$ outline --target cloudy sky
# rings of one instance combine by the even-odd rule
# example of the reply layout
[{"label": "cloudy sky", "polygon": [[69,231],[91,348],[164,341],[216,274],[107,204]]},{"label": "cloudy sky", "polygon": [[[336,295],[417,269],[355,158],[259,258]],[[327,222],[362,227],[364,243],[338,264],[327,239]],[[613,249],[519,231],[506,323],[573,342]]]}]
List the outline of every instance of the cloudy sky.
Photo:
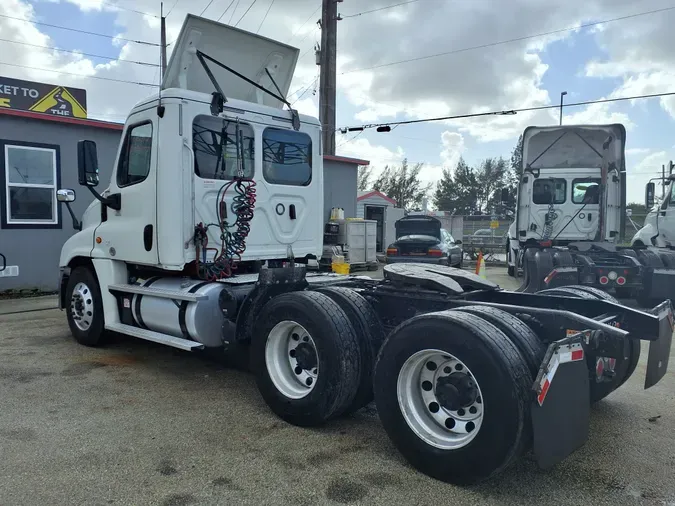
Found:
[{"label": "cloudy sky", "polygon": [[[343,19],[338,24],[338,127],[546,105],[559,103],[561,91],[567,91],[566,102],[675,91],[675,30],[675,5],[664,0],[645,0],[640,3],[623,0],[414,0],[345,0],[338,6]],[[150,86],[119,81],[150,84],[159,82],[159,0],[0,0],[0,76],[87,88],[89,117],[121,122],[132,105],[153,91]],[[471,164],[489,156],[508,156],[525,126],[558,124],[558,109],[482,119],[470,119],[402,126],[387,134],[370,131],[337,136],[338,154],[368,159],[377,169],[406,157],[412,162],[425,162],[424,179],[435,183],[443,166],[453,167],[461,153]],[[291,88],[291,100],[300,111],[318,116],[317,70],[313,48],[319,39],[320,0],[166,0],[168,41],[173,42],[188,11],[297,46],[301,56]],[[644,183],[675,155],[675,98],[667,97],[570,108],[564,110],[564,123],[622,122],[627,130],[628,201],[642,201]],[[47,25],[60,25],[91,33],[69,31]]]}]

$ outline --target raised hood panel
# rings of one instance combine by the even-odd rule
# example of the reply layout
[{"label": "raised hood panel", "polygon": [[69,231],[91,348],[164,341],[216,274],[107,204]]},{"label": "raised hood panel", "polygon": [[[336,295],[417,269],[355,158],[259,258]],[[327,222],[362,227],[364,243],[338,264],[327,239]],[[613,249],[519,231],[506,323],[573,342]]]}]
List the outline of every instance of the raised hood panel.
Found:
[{"label": "raised hood panel", "polygon": [[609,162],[614,164],[619,171],[624,170],[624,155],[626,134],[624,126],[620,124],[610,124],[606,125],[584,125],[540,127],[528,127],[523,134],[523,167],[540,168],[600,168],[602,164],[603,145],[611,135],[612,139],[609,151]]},{"label": "raised hood panel", "polygon": [[[227,25],[189,14],[184,22],[167,66],[167,70],[162,83],[162,89],[173,88],[181,88],[203,93],[211,94],[215,89],[196,55],[196,49],[213,58],[276,94],[279,94],[264,69],[267,68],[284,96],[288,94],[298,57],[299,50],[291,46]],[[224,69],[207,60],[210,69],[223,91],[227,99],[236,99],[282,108],[283,104],[278,100]]]}]

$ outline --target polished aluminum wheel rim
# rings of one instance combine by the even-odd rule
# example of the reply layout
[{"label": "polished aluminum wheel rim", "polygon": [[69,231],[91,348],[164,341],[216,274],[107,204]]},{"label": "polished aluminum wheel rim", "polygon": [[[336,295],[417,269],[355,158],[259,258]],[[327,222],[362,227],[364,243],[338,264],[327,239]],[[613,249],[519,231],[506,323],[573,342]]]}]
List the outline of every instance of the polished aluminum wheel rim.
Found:
[{"label": "polished aluminum wheel rim", "polygon": [[[480,430],[484,416],[484,407],[482,393],[476,379],[463,361],[442,350],[428,349],[419,351],[407,359],[399,373],[397,384],[397,397],[401,411],[407,423],[416,435],[426,443],[439,449],[454,450],[464,447],[474,439]],[[465,393],[461,403],[454,391]],[[453,394],[452,402],[448,401],[449,389]],[[462,389],[455,388],[456,383],[461,383]]]},{"label": "polished aluminum wheel rim", "polygon": [[300,399],[305,397],[314,389],[318,376],[318,356],[315,344],[309,332],[301,325],[293,321],[281,321],[269,333],[266,344],[265,353],[265,360],[268,373],[277,390],[290,399]]},{"label": "polished aluminum wheel rim", "polygon": [[72,318],[77,328],[83,331],[87,331],[91,326],[94,315],[94,311],[93,296],[88,286],[84,282],[80,282],[75,285],[71,298],[70,309]]}]

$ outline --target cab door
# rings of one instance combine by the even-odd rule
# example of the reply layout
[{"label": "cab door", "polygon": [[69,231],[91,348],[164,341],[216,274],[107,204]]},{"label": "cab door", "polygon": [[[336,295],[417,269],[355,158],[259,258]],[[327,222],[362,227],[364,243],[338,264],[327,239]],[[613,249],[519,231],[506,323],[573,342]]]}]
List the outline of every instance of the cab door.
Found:
[{"label": "cab door", "polygon": [[130,117],[124,131],[122,144],[118,156],[117,165],[114,171],[110,185],[103,195],[120,194],[121,209],[117,211],[107,207],[103,213],[101,225],[97,228],[93,256],[97,258],[109,258],[138,264],[155,265],[159,262],[156,235],[156,209],[157,159],[156,152],[157,136],[156,113],[154,108],[137,113]]},{"label": "cab door", "polygon": [[675,184],[671,182],[668,189],[668,193],[658,213],[658,230],[660,238],[669,246],[675,245]]}]

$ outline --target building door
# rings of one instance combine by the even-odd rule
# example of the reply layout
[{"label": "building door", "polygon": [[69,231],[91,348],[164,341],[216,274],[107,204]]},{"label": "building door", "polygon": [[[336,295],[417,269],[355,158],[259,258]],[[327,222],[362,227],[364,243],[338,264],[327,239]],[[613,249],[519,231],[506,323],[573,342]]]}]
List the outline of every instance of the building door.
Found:
[{"label": "building door", "polygon": [[383,244],[384,240],[384,220],[385,206],[378,206],[364,205],[364,218],[367,220],[373,220],[377,222],[376,243],[376,251],[382,253],[384,246]]}]

